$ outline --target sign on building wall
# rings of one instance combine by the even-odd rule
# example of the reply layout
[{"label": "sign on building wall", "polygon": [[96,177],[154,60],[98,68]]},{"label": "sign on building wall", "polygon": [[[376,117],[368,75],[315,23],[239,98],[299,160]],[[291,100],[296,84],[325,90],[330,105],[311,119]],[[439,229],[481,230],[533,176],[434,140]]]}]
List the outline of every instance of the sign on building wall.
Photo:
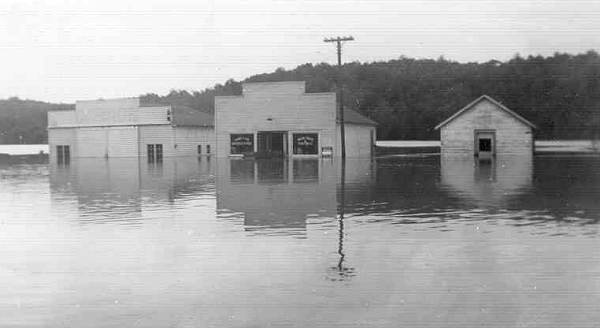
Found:
[{"label": "sign on building wall", "polygon": [[294,154],[318,154],[318,134],[314,133],[294,133],[293,136],[293,148]]},{"label": "sign on building wall", "polygon": [[231,134],[231,154],[239,154],[250,153],[254,151],[254,134]]}]

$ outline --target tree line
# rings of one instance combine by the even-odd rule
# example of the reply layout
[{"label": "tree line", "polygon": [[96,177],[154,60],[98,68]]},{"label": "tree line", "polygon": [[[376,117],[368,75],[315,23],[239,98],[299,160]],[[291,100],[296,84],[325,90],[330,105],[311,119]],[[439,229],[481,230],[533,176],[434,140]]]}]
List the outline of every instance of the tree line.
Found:
[{"label": "tree line", "polygon": [[57,109],[68,109],[75,107],[71,104],[54,104],[45,102],[29,100],[24,100],[14,97],[4,100],[0,100],[0,144],[42,144],[47,143],[47,111]]},{"label": "tree line", "polygon": [[[600,55],[592,50],[581,54],[556,53],[551,56],[534,56],[522,57],[517,55],[506,61],[491,60],[483,63],[461,63],[443,58],[433,59],[418,59],[402,57],[392,60],[363,63],[353,62],[344,64],[339,74],[340,84],[344,89],[344,105],[358,111],[379,123],[378,139],[438,139],[439,133],[432,128],[440,122],[482,94],[491,96],[537,125],[536,139],[600,139]],[[141,95],[141,101],[147,103],[184,105],[201,111],[214,112],[214,97],[220,95],[240,95],[242,82],[267,82],[301,80],[307,81],[307,92],[320,92],[335,91],[338,74],[337,67],[326,63],[314,64],[305,64],[289,70],[279,68],[272,72],[252,76],[242,81],[229,80],[213,87],[198,91],[173,90],[164,96],[151,93]],[[72,108],[72,104],[55,104],[11,98],[7,100],[0,100],[0,143],[43,143],[47,141],[46,126],[46,111],[53,108]]]},{"label": "tree line", "polygon": [[[438,139],[440,134],[433,127],[482,94],[489,95],[537,125],[536,137],[540,139],[551,139],[600,138],[600,55],[592,50],[585,53],[574,55],[556,52],[553,56],[529,56],[525,58],[517,55],[505,62],[494,60],[483,63],[461,63],[441,58],[435,59],[416,59],[403,57],[393,60],[365,63],[353,62],[344,64],[339,75],[344,91],[344,105],[358,111],[379,123],[378,139]],[[260,74],[248,78],[241,82],[265,82],[301,80],[307,81],[307,92],[319,92],[334,91],[336,87],[337,67],[325,63],[301,65],[291,70],[280,68],[271,73]],[[214,95],[235,95],[241,93],[241,83],[232,79],[211,88],[191,93],[184,91],[174,91],[163,97],[150,93],[143,97],[159,102],[184,104],[197,109],[214,112]]]}]

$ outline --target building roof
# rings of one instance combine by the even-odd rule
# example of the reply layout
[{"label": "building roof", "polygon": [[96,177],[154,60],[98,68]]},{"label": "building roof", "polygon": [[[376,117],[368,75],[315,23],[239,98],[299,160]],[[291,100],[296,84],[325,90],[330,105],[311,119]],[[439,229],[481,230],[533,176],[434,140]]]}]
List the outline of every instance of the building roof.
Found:
[{"label": "building roof", "polygon": [[500,103],[489,96],[483,95],[478,98],[464,107],[454,114],[442,122],[438,124],[435,128],[436,130],[439,129],[461,115],[467,111],[481,101],[486,100],[490,102],[495,105],[502,110],[503,110],[518,120],[527,125],[533,128],[537,128],[535,125],[518,114],[509,109],[505,106]]},{"label": "building roof", "polygon": [[171,108],[173,113],[172,116],[172,123],[177,126],[203,126],[210,127],[214,126],[214,115],[209,113],[198,110],[193,109],[189,107],[180,105],[172,105]]},{"label": "building roof", "polygon": [[[350,123],[351,124],[375,125],[379,124],[356,111],[351,109],[345,108],[344,109],[344,123],[346,124]],[[339,122],[339,116],[338,118],[338,124]]]}]

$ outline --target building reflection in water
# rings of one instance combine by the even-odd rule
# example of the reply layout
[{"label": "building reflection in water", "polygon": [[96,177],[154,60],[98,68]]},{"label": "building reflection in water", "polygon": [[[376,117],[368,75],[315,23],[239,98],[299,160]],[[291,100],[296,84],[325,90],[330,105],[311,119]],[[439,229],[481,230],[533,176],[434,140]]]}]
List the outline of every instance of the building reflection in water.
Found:
[{"label": "building reflection in water", "polygon": [[223,217],[233,212],[239,213],[243,220],[245,229],[249,231],[256,231],[264,229],[278,229],[284,233],[297,233],[305,230],[307,217],[334,217],[336,213],[336,178],[334,162],[330,160],[310,159],[261,159],[257,160],[247,159],[225,159],[219,162],[217,173],[217,207]]},{"label": "building reflection in water", "polygon": [[533,163],[533,156],[529,155],[521,156],[500,156],[489,161],[480,161],[471,157],[467,158],[450,156],[441,156],[440,161],[442,186],[452,194],[457,196],[463,201],[471,205],[487,207],[503,207],[518,196],[529,191],[532,185]]},{"label": "building reflection in water", "polygon": [[337,225],[336,263],[329,268],[328,280],[345,280],[355,275],[355,269],[348,264],[345,247],[345,215],[347,196],[359,192],[365,197],[364,189],[356,186],[368,186],[375,181],[375,163],[370,159],[348,160],[344,168],[340,162],[329,159],[308,158],[304,159],[255,160],[251,159],[227,159],[220,161],[217,167],[217,207],[220,217],[243,221],[244,229],[255,233],[281,235],[305,236],[308,219],[325,222],[329,229],[332,222]]},{"label": "building reflection in water", "polygon": [[162,162],[156,163],[148,163],[137,158],[113,158],[109,159],[87,158],[72,159],[68,165],[50,164],[50,188],[53,201],[62,205],[69,203],[76,205],[79,219],[83,222],[98,223],[113,221],[125,223],[134,223],[142,218],[143,209],[147,206],[155,206],[163,204],[172,204],[178,199],[213,192],[213,179],[211,159],[205,158],[164,158]]}]

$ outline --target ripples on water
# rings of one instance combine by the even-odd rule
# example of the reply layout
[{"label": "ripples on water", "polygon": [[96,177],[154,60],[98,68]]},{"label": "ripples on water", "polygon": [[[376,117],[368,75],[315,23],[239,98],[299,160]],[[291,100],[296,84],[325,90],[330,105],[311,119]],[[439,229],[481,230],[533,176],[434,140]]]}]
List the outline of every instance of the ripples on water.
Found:
[{"label": "ripples on water", "polygon": [[506,157],[487,163],[438,156],[394,157],[375,160],[348,160],[342,183],[339,164],[331,160],[269,160],[165,159],[163,163],[151,164],[135,159],[78,159],[67,165],[0,165],[0,280],[6,292],[0,298],[0,325],[15,326],[241,326],[412,326],[592,326],[600,321],[600,252],[597,236],[600,213],[600,158],[592,156],[547,156]]}]

